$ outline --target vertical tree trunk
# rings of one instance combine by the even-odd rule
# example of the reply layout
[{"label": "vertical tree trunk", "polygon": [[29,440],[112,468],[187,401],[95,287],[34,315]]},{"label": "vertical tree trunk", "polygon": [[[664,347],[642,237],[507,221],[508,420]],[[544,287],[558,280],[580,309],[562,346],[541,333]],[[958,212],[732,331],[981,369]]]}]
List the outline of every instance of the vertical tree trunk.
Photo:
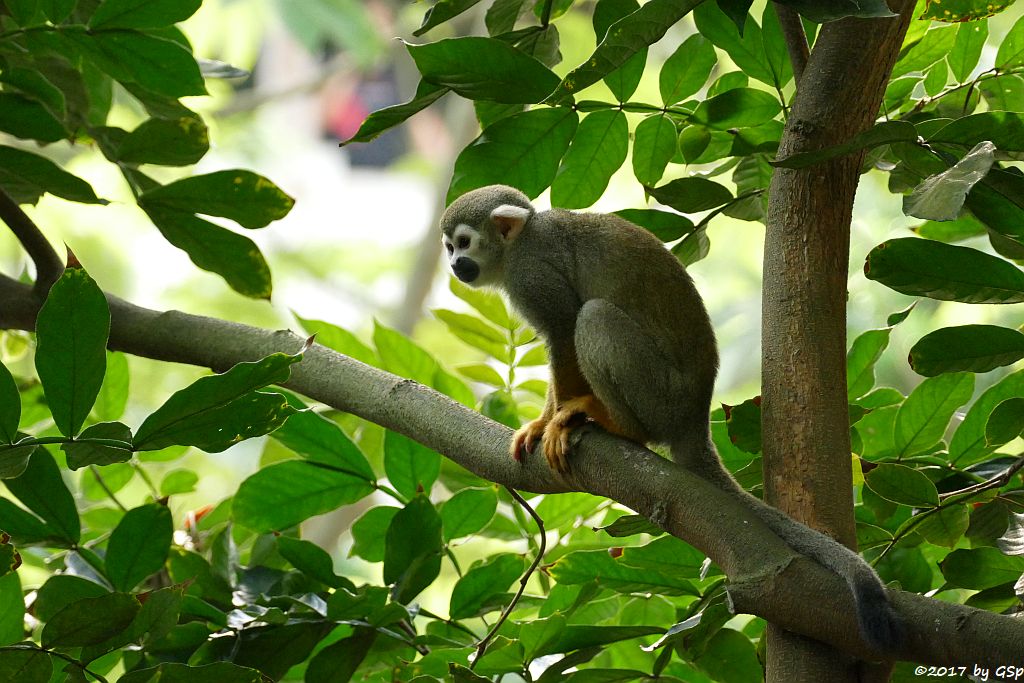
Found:
[{"label": "vertical tree trunk", "polygon": [[[798,520],[831,535],[850,547],[855,546],[845,365],[846,337],[845,333],[850,224],[862,157],[859,153],[801,170],[776,169],[772,179],[764,257],[762,393],[764,459],[766,499]],[[825,25],[817,36],[780,144],[779,157],[839,144],[872,125],[910,19],[914,0],[889,0],[899,18],[862,20],[849,19]],[[768,637],[768,681],[857,681],[856,664],[815,642],[770,627]]]}]

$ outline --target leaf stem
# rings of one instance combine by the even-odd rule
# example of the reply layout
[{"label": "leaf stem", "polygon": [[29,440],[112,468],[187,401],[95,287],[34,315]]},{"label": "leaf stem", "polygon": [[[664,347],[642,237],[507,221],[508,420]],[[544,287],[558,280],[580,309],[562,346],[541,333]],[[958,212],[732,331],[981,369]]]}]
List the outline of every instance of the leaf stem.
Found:
[{"label": "leaf stem", "polygon": [[90,465],[89,469],[95,478],[100,487],[112,502],[123,512],[127,512],[128,510],[117,498],[112,490],[109,488],[96,465]]}]

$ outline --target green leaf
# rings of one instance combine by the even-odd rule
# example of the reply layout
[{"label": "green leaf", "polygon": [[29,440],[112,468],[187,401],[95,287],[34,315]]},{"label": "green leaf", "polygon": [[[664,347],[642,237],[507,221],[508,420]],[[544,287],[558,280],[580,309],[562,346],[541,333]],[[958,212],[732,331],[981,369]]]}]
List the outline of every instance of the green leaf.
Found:
[{"label": "green leaf", "polygon": [[118,679],[119,683],[152,683],[156,681],[163,683],[260,683],[265,680],[259,671],[227,662],[217,662],[211,664],[196,666],[190,666],[180,663],[163,663],[155,667],[136,670],[125,674]]},{"label": "green leaf", "polygon": [[484,363],[475,363],[458,366],[455,369],[459,374],[473,381],[480,382],[498,388],[504,388],[506,384],[505,379],[492,367]]},{"label": "green leaf", "polygon": [[147,433],[145,441],[136,441],[136,450],[159,450],[172,445],[194,446],[208,453],[218,453],[244,440],[270,433],[285,423],[289,416],[296,412],[282,394],[253,391],[227,403],[191,412],[163,416],[172,422],[153,428],[152,433]]},{"label": "green leaf", "polygon": [[504,593],[514,581],[520,577],[524,568],[524,560],[520,555],[500,554],[489,560],[484,564],[471,569],[459,579],[451,593],[449,612],[451,619],[461,619],[477,615],[487,601]]},{"label": "green leaf", "polygon": [[946,59],[952,72],[958,83],[964,83],[970,78],[971,74],[978,63],[988,35],[988,22],[967,22],[960,24],[953,46]]},{"label": "green leaf", "polygon": [[634,144],[632,162],[635,177],[642,185],[652,186],[660,180],[669,161],[676,155],[678,148],[678,133],[674,123],[667,115],[659,114],[646,117],[637,125],[634,136]]},{"label": "green leaf", "polygon": [[448,88],[469,99],[494,101],[504,103],[536,103],[547,97],[558,84],[558,77],[539,61],[520,51],[503,41],[488,37],[469,36],[442,40],[422,45],[405,44],[424,80]]},{"label": "green leaf", "polygon": [[877,124],[865,131],[852,137],[845,143],[827,148],[791,155],[782,159],[777,159],[770,162],[773,166],[787,168],[804,168],[827,160],[859,151],[897,142],[915,142],[919,134],[912,123],[905,121],[886,121]]},{"label": "green leaf", "polygon": [[659,73],[659,88],[663,103],[667,106],[675,104],[698,92],[706,82],[717,62],[717,57],[711,42],[701,34],[694,34],[686,39],[664,63]]},{"label": "green leaf", "polygon": [[94,598],[106,595],[111,592],[107,588],[95,582],[70,574],[56,574],[50,576],[37,592],[36,600],[33,605],[34,614],[40,621],[47,622],[55,615],[66,607],[79,600],[86,598]]},{"label": "green leaf", "polygon": [[[280,394],[254,394],[255,390],[274,384],[282,384],[290,377],[290,366],[301,360],[301,354],[274,353],[258,361],[239,363],[224,373],[203,377],[173,395],[143,422],[136,433],[135,444],[137,450],[156,450],[179,443],[179,435],[188,437],[191,431],[203,439],[188,438],[184,443],[195,440],[211,441],[210,445],[221,445],[235,438],[236,434],[222,434],[218,437],[206,434],[211,425],[196,425],[201,417],[205,423],[212,412],[216,417],[228,417],[238,413],[231,408],[232,404],[243,410],[245,406],[273,401],[277,405],[286,404]],[[295,412],[289,407],[276,410],[275,414]]]},{"label": "green leaf", "polygon": [[60,34],[82,50],[99,69],[127,86],[136,86],[155,95],[171,98],[207,94],[202,76],[195,60],[189,50],[177,42],[150,34],[126,29],[119,29],[88,32],[83,29],[64,29]]},{"label": "green leaf", "polygon": [[173,529],[171,514],[166,505],[150,504],[128,510],[111,534],[105,559],[107,575],[115,589],[128,592],[145,579],[163,568],[169,552]]},{"label": "green leaf", "polygon": [[440,473],[440,455],[428,448],[396,432],[389,430],[385,433],[384,444],[384,468],[389,480],[398,492],[411,499],[420,491],[428,493]]},{"label": "green leaf", "polygon": [[972,216],[965,214],[956,220],[943,222],[929,221],[919,226],[910,229],[924,239],[952,243],[987,234],[985,226]]},{"label": "green leaf", "polygon": [[481,0],[436,0],[433,6],[429,8],[424,16],[421,26],[412,33],[417,37],[422,35],[432,28],[446,22],[452,18],[462,13],[476,5]]},{"label": "green leaf", "polygon": [[46,648],[57,647],[75,647],[92,645],[101,643],[116,635],[128,627],[134,619],[140,608],[140,603],[135,597],[122,593],[110,593],[99,597],[82,599],[69,605],[51,618],[43,628],[41,638],[42,646]]},{"label": "green leaf", "polygon": [[890,463],[881,463],[865,475],[865,482],[872,491],[884,499],[913,507],[936,507],[939,503],[938,493],[934,484],[921,472],[905,465]]},{"label": "green leaf", "polygon": [[122,441],[125,445],[121,447],[103,444],[83,443],[65,443],[60,447],[67,455],[68,469],[76,470],[89,465],[106,465],[114,463],[125,462],[131,459],[133,452],[131,444],[132,435],[130,429],[124,424],[117,422],[105,422],[91,425],[81,432],[78,438],[83,439],[104,439]]},{"label": "green leaf", "polygon": [[383,574],[384,583],[395,585],[394,599],[404,604],[413,599],[437,577],[440,571],[442,546],[441,519],[434,507],[426,496],[418,495],[396,514],[387,530]]},{"label": "green leaf", "polygon": [[0,679],[25,683],[48,683],[52,675],[52,664],[49,654],[37,649],[10,649],[0,651]]},{"label": "green leaf", "polygon": [[434,309],[433,314],[443,322],[452,334],[473,347],[483,351],[493,358],[504,359],[508,356],[506,334],[485,321],[475,316],[442,309]]},{"label": "green leaf", "polygon": [[[685,542],[675,537],[666,535],[649,542],[642,546],[630,546],[623,550],[620,561],[632,567],[650,569],[687,578],[701,579],[709,575],[721,574],[716,570],[709,571],[705,566],[705,555]],[[656,529],[655,533],[660,533],[661,529]]]},{"label": "green leaf", "polygon": [[[947,0],[943,2],[926,2],[924,11],[919,18],[954,23],[962,22],[961,26],[1003,11],[1008,7],[1013,4],[1014,0],[997,0],[993,2],[985,0]],[[978,22],[983,25],[987,22]]]},{"label": "green leaf", "polygon": [[0,440],[11,444],[18,439],[18,427],[21,414],[21,406],[20,395],[14,379],[10,372],[4,364],[0,362]]},{"label": "green leaf", "polygon": [[243,295],[255,298],[269,299],[271,295],[271,275],[267,263],[254,242],[250,239],[184,211],[167,210],[159,207],[144,207],[151,220],[170,243],[186,252],[197,267],[221,275],[231,288]]},{"label": "green leaf", "polygon": [[696,595],[697,591],[691,582],[681,577],[659,571],[632,567],[612,557],[605,550],[572,552],[555,562],[549,570],[558,583],[571,585],[586,584],[596,580],[598,585],[620,593],[649,592],[664,595]]},{"label": "green leaf", "polygon": [[334,643],[317,652],[309,662],[304,679],[307,683],[341,683],[349,681],[358,669],[371,649],[378,635],[376,630],[368,628],[357,628],[355,634]]},{"label": "green leaf", "polygon": [[1024,556],[1010,556],[1002,553],[997,547],[982,547],[973,549],[958,549],[950,553],[939,563],[943,576],[951,585],[974,590],[980,590],[1017,581],[1024,572]]},{"label": "green leaf", "polygon": [[[25,601],[22,594],[22,588],[19,576],[15,571],[21,564],[21,558],[13,546],[6,542],[9,537],[5,534],[0,533],[0,581],[0,646],[16,643],[25,638]],[[5,653],[0,649],[0,661]],[[21,682],[21,678],[6,679]],[[0,662],[0,676],[3,671],[3,666]]]},{"label": "green leaf", "polygon": [[47,108],[38,102],[13,92],[0,92],[0,130],[22,139],[33,139],[45,143],[54,142],[68,137],[70,133],[59,120],[54,117]]},{"label": "green leaf", "polygon": [[1024,398],[1016,397],[1001,402],[993,409],[985,428],[985,441],[988,446],[1000,446],[1011,441],[1024,433]]},{"label": "green leaf", "polygon": [[[376,481],[376,475],[358,446],[352,442],[336,423],[319,415],[311,410],[305,409],[291,415],[283,426],[272,432],[272,437],[308,460],[325,465],[335,470],[349,473],[372,484]],[[292,398],[294,402],[299,403],[297,399]]]},{"label": "green leaf", "polygon": [[129,371],[127,357],[123,353],[107,351],[106,356],[106,371],[95,403],[93,407],[93,415],[99,420],[108,422],[115,421],[123,416],[127,402],[129,386]]},{"label": "green leaf", "polygon": [[148,210],[153,208],[194,213],[228,218],[249,229],[259,229],[287,215],[295,201],[262,175],[243,170],[226,170],[202,175],[188,177],[144,192],[139,198],[139,205]]},{"label": "green leaf", "polygon": [[162,479],[160,485],[160,495],[163,497],[193,492],[199,480],[199,476],[194,470],[180,469],[169,471]]},{"label": "green leaf", "polygon": [[864,268],[866,276],[904,294],[969,303],[1016,303],[1024,301],[1024,272],[1004,260],[971,248],[950,245],[935,241],[913,238],[898,238],[882,243],[868,254]]},{"label": "green leaf", "polygon": [[735,88],[701,102],[691,117],[693,121],[712,129],[727,130],[732,128],[757,126],[775,118],[781,111],[781,106],[775,97],[764,91],[747,88]]},{"label": "green leaf", "polygon": [[1002,71],[1024,64],[1024,16],[1021,16],[1005,36],[997,51],[994,67]]},{"label": "green leaf", "polygon": [[504,183],[518,188],[531,197],[535,197],[552,183],[561,160],[577,129],[578,115],[569,108],[556,107],[543,109],[535,109],[501,119],[484,130],[478,138],[461,152],[456,162],[452,180],[447,195],[448,203],[468,191],[491,184]]},{"label": "green leaf", "polygon": [[287,461],[263,468],[242,482],[233,500],[233,516],[240,524],[259,532],[279,530],[295,525],[311,517],[357,501],[373,492],[374,487],[365,480],[327,467],[304,461]]},{"label": "green leaf", "polygon": [[388,528],[393,518],[400,508],[385,506],[377,506],[369,509],[357,520],[353,523],[351,531],[353,538],[353,544],[349,554],[361,557],[369,562],[381,562],[385,555],[385,539]]},{"label": "green leaf", "polygon": [[748,453],[755,454],[760,452],[762,448],[761,419],[760,397],[744,400],[741,404],[734,406],[724,405],[730,442],[738,448]]},{"label": "green leaf", "polygon": [[926,335],[913,346],[909,355],[909,362],[914,371],[925,376],[932,376],[947,372],[965,371],[978,373],[1014,363],[1024,357],[1024,334],[1012,329],[989,325],[966,325],[939,329]]},{"label": "green leaf", "polygon": [[104,294],[82,267],[66,268],[53,286],[36,319],[37,347],[35,362],[37,371],[56,425],[63,435],[70,436],[77,434],[92,407],[101,386],[106,362],[105,350],[110,328],[110,313]]},{"label": "green leaf", "polygon": [[277,536],[278,552],[294,567],[308,576],[332,588],[339,588],[343,587],[354,589],[353,585],[348,580],[338,576],[334,572],[334,565],[331,556],[319,546],[309,541],[283,536]]},{"label": "green leaf", "polygon": [[695,9],[693,17],[699,32],[715,45],[725,51],[736,65],[747,75],[771,86],[775,87],[777,77],[766,58],[761,29],[753,22],[746,22],[742,38],[739,34],[732,20],[713,3],[705,2]]},{"label": "green leaf", "polygon": [[699,177],[689,177],[674,180],[660,187],[654,188],[647,188],[650,195],[654,197],[657,201],[683,213],[694,213],[714,208],[727,203],[733,198],[731,192],[723,186],[705,178]]},{"label": "green leaf", "polygon": [[627,209],[613,212],[617,215],[649,231],[664,242],[673,241],[694,230],[694,223],[687,218],[675,213],[651,209]]},{"label": "green leaf", "polygon": [[[76,545],[80,536],[80,521],[73,497],[64,482],[53,456],[44,448],[36,448],[30,457],[28,466],[19,477],[2,480],[8,490],[31,511],[37,515],[46,523],[45,531],[53,534],[64,544]],[[5,522],[1,528],[17,536],[14,529],[8,527]]]},{"label": "green leaf", "polygon": [[168,166],[182,166],[194,164],[200,160],[209,149],[208,129],[199,117],[182,117],[174,119],[151,118],[136,128],[121,141],[116,151],[117,160],[124,163],[141,164],[145,163]]},{"label": "green leaf", "polygon": [[887,329],[867,330],[855,339],[847,356],[847,373],[848,399],[853,400],[871,391],[875,384],[874,368],[877,361],[888,344],[891,330]]},{"label": "green leaf", "polygon": [[664,530],[657,526],[641,515],[625,515],[615,520],[611,525],[597,529],[605,532],[609,535],[616,538],[634,535],[641,533],[645,533],[657,536],[663,534]]},{"label": "green leaf", "polygon": [[[964,537],[970,522],[969,509],[967,505],[945,505],[927,516],[922,522],[913,529],[931,544],[952,548]],[[915,520],[916,516],[910,519]]]},{"label": "green leaf", "polygon": [[584,88],[600,80],[624,64],[632,57],[663,37],[667,30],[699,4],[701,0],[651,0],[638,9],[613,24],[590,57],[581,65],[567,74],[547,100],[553,103],[564,103]]},{"label": "green leaf", "polygon": [[[626,102],[635,91],[643,74],[649,50],[643,48],[602,79],[618,102]],[[595,35],[599,41],[605,37],[611,25],[636,11],[640,6],[637,0],[599,0],[593,9],[592,22]]]},{"label": "green leaf", "polygon": [[368,365],[375,366],[379,363],[375,352],[354,334],[336,325],[319,320],[309,319],[296,315],[297,319],[307,333],[316,336],[316,342],[326,347],[355,359]]},{"label": "green leaf", "polygon": [[988,111],[959,118],[938,129],[928,137],[928,143],[938,143],[953,144],[964,147],[971,147],[988,140],[999,149],[1005,151],[1024,151],[1024,114],[1006,111]]},{"label": "green leaf", "polygon": [[985,141],[975,146],[961,160],[945,171],[925,178],[910,194],[903,199],[903,213],[907,215],[929,220],[943,221],[956,219],[961,213],[967,195],[976,184],[983,179],[992,167],[996,148],[991,142]]},{"label": "green leaf", "polygon": [[202,4],[202,0],[103,0],[92,15],[88,25],[91,30],[119,28],[146,29],[162,28],[186,20],[196,12]]},{"label": "green leaf", "polygon": [[710,242],[707,236],[707,224],[690,233],[682,240],[670,249],[671,253],[677,257],[684,266],[689,266],[704,258],[708,255],[710,248]]},{"label": "green leaf", "polygon": [[425,80],[421,80],[412,99],[407,102],[395,105],[378,110],[369,115],[354,135],[340,144],[342,146],[357,142],[368,142],[374,139],[382,133],[402,123],[415,114],[429,106],[448,92],[448,88],[438,86]]},{"label": "green leaf", "polygon": [[625,161],[628,147],[628,126],[625,114],[620,111],[606,110],[591,113],[584,117],[578,128],[551,187],[552,205],[572,209],[588,207],[597,201],[605,191],[612,175]]},{"label": "green leaf", "polygon": [[502,329],[511,329],[513,324],[503,299],[496,292],[481,288],[473,288],[460,282],[457,278],[449,277],[449,288],[453,294],[471,306],[479,313]]},{"label": "green leaf", "polygon": [[957,27],[947,25],[945,26],[934,26],[927,31],[920,41],[908,50],[894,65],[891,78],[895,78],[913,72],[923,72],[930,66],[951,52],[957,37]]},{"label": "green leaf", "polygon": [[80,178],[65,171],[49,159],[12,147],[0,146],[0,185],[18,204],[35,204],[41,195],[48,192],[56,196],[72,201],[95,204],[103,204],[107,202],[98,198],[90,185]]},{"label": "green leaf", "polygon": [[894,434],[897,457],[906,457],[928,452],[940,442],[955,411],[972,397],[974,385],[974,375],[967,373],[945,374],[927,379],[915,388],[900,407],[897,415]]},{"label": "green leaf", "polygon": [[443,504],[440,513],[443,530],[443,540],[446,542],[473,534],[483,529],[494,516],[497,506],[498,498],[493,488],[467,488],[458,492]]}]

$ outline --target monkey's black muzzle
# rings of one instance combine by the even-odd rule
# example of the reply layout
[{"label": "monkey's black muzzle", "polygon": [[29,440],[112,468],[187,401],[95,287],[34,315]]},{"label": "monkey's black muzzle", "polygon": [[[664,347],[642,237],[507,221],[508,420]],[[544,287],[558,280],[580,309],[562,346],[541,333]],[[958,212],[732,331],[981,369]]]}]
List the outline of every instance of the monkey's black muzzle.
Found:
[{"label": "monkey's black muzzle", "polygon": [[459,280],[465,283],[471,283],[479,277],[480,270],[479,265],[473,260],[467,257],[458,257],[452,265],[452,271]]}]

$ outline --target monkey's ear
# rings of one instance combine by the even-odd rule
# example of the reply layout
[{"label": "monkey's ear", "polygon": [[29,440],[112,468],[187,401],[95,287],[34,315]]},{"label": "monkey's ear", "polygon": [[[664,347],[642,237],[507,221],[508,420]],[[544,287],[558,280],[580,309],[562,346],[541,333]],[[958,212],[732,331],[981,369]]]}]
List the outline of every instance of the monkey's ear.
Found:
[{"label": "monkey's ear", "polygon": [[502,236],[507,241],[512,241],[518,236],[527,221],[534,212],[530,209],[513,205],[504,204],[495,208],[490,215],[491,219]]}]

